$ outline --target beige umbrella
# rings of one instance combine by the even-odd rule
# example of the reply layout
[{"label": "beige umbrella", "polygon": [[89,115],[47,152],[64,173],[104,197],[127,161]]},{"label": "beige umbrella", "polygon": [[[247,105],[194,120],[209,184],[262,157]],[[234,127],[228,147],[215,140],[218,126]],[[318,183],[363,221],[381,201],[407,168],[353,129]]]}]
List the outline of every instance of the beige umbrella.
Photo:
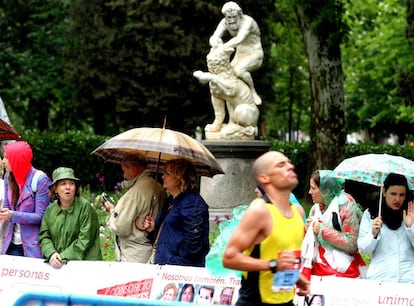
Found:
[{"label": "beige umbrella", "polygon": [[[153,128],[143,127],[131,129],[111,138],[94,150],[91,154],[97,155],[103,158],[106,162],[120,163],[126,154],[137,153],[141,154],[146,157],[148,169],[155,171],[157,174],[165,162],[172,159],[183,158],[190,160],[195,166],[198,175],[211,177],[217,174],[225,174],[213,155],[205,146],[195,139],[183,133],[163,128]],[[146,230],[139,222],[139,215],[135,221],[136,228],[140,230]],[[150,210],[148,215],[152,216],[154,201],[154,194],[153,196]]]},{"label": "beige umbrella", "polygon": [[145,156],[150,170],[157,171],[162,168],[164,162],[172,159],[183,158],[192,161],[195,166],[198,175],[211,177],[217,174],[224,174],[223,170],[211,152],[201,143],[195,139],[181,132],[163,128],[156,128],[143,127],[131,129],[109,139],[93,151],[92,154],[102,157],[106,162],[120,163],[125,155],[131,153],[139,153]]}]

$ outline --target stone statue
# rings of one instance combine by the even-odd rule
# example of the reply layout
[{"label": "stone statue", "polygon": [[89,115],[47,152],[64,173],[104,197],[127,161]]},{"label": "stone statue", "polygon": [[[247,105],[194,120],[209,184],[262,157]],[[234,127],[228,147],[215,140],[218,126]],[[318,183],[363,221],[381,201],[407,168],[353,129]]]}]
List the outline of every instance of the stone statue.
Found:
[{"label": "stone statue", "polygon": [[214,47],[218,44],[223,43],[222,38],[227,31],[232,37],[231,39],[224,43],[224,48],[235,48],[236,51],[232,60],[231,63],[234,73],[246,83],[252,91],[256,105],[261,105],[261,98],[257,95],[250,72],[258,69],[262,65],[264,53],[263,52],[260,36],[260,30],[255,20],[250,16],[243,14],[242,10],[237,3],[231,1],[225,3],[222,8],[223,18],[218,25],[215,31],[209,40],[210,46]]},{"label": "stone statue", "polygon": [[[205,131],[206,139],[241,140],[253,140],[257,134],[257,123],[259,115],[259,111],[257,106],[254,102],[252,91],[247,84],[235,75],[230,65],[230,56],[234,53],[234,48],[225,49],[223,44],[211,48],[210,52],[207,56],[207,63],[209,72],[196,71],[193,75],[203,83],[209,82],[211,98],[215,116],[214,122],[205,126]],[[227,124],[223,124],[226,113],[226,104],[229,116],[229,120]]]},{"label": "stone statue", "polygon": [[[244,14],[237,3],[231,1],[225,3],[222,8],[223,17],[209,41],[211,48],[207,58],[207,64],[209,72],[196,71],[193,75],[203,83],[209,82],[212,103],[215,115],[214,122],[205,126],[206,139],[241,140],[253,140],[257,134],[257,124],[259,113],[258,107],[262,102],[254,87],[253,79],[250,72],[259,68],[263,60],[263,51],[261,43],[259,27],[252,17]],[[223,124],[226,104],[229,115],[229,124]],[[227,31],[233,38],[223,43],[222,37]],[[229,61],[234,52],[234,57]]]}]

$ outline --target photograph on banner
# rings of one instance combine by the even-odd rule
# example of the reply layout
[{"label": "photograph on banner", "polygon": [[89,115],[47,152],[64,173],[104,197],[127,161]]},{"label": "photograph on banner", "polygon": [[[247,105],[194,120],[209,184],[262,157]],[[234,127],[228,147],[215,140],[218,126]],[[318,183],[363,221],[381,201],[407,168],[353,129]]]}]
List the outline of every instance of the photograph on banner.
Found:
[{"label": "photograph on banner", "polygon": [[151,298],[155,300],[187,302],[198,304],[211,304],[234,305],[237,300],[240,283],[240,279],[229,277],[220,277],[212,276],[205,268],[184,267],[180,266],[178,270],[176,266],[165,265],[161,267],[159,277],[154,280]]},{"label": "photograph on banner", "polygon": [[195,302],[197,304],[213,304],[213,299],[215,291],[215,287],[210,285],[200,284],[202,285],[196,285],[196,289],[198,286],[197,293],[197,294]]},{"label": "photograph on banner", "polygon": [[196,290],[194,284],[190,283],[183,283],[179,284],[179,293],[177,299],[178,302],[187,303],[193,303],[195,298],[196,292]]},{"label": "photograph on banner", "polygon": [[237,289],[233,287],[222,287],[218,286],[217,288],[216,286],[216,293],[214,299],[214,304],[227,305],[234,305],[236,302],[238,298],[238,287]]}]

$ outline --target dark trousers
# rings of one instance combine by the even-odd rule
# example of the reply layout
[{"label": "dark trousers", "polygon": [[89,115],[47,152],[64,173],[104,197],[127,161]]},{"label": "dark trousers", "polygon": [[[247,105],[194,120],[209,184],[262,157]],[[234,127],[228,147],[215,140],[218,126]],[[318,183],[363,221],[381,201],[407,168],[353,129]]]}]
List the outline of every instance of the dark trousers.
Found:
[{"label": "dark trousers", "polygon": [[23,247],[20,243],[20,245],[13,244],[15,243],[10,243],[9,247],[6,253],[7,255],[20,256],[24,256],[24,252]]}]

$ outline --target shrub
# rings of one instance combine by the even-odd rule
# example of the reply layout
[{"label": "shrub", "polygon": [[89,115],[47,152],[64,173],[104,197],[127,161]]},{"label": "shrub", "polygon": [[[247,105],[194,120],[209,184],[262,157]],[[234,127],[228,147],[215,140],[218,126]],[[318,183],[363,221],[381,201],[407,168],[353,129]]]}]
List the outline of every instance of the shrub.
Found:
[{"label": "shrub", "polygon": [[[116,183],[122,180],[122,172],[118,164],[106,163],[100,158],[90,153],[110,137],[95,135],[89,132],[73,131],[68,131],[64,133],[42,132],[37,130],[22,132],[22,137],[30,143],[34,154],[33,165],[38,168],[44,171],[51,176],[53,170],[59,166],[66,166],[74,168],[76,175],[81,179],[84,186],[89,185],[92,190],[101,190],[102,186],[96,178],[96,174],[103,174],[105,177],[104,187],[108,190],[113,190]],[[309,143],[285,142],[268,138],[264,140],[271,142],[271,149],[280,151],[287,155],[295,166],[299,179],[299,184],[294,193],[300,197],[304,195],[308,184],[306,181],[307,175],[307,165],[309,158]],[[346,146],[346,158],[362,154],[373,153],[386,153],[394,155],[399,155],[414,160],[414,147],[410,146],[390,145],[379,145],[372,143],[362,143],[360,144],[351,144]]]},{"label": "shrub", "polygon": [[65,166],[73,168],[77,177],[79,177],[83,186],[90,186],[90,190],[102,190],[102,185],[96,178],[96,174],[104,174],[106,179],[103,185],[105,190],[112,190],[118,181],[122,180],[122,172],[119,165],[111,163],[105,163],[103,159],[90,153],[110,137],[95,135],[87,132],[75,131],[68,131],[64,133],[42,132],[35,130],[33,131],[25,131],[21,136],[31,145],[33,152],[33,166],[44,171],[51,177],[54,169],[60,166]]}]

